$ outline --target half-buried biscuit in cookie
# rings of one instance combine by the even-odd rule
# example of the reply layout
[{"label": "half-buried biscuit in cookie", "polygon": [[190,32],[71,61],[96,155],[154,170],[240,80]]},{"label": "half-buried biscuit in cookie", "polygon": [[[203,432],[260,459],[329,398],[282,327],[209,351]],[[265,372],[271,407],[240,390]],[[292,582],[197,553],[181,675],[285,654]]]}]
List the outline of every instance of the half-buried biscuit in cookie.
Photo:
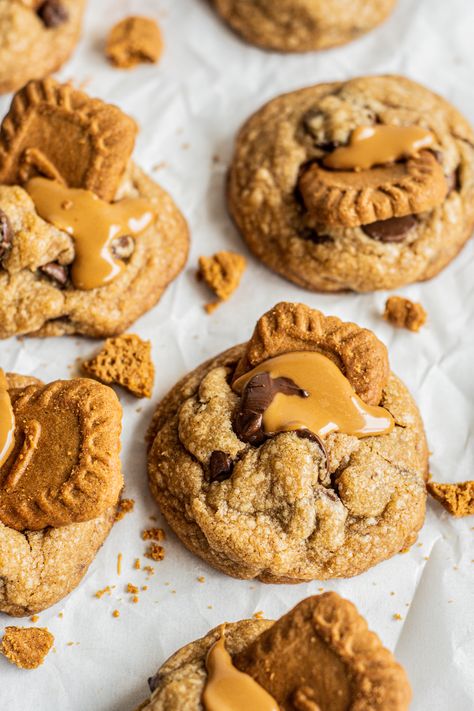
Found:
[{"label": "half-buried biscuit in cookie", "polygon": [[271,269],[299,285],[314,291],[352,290],[362,292],[393,288],[433,277],[454,258],[471,235],[474,224],[474,133],[465,119],[448,102],[413,81],[397,76],[375,76],[328,84],[321,84],[277,97],[252,116],[239,132],[228,182],[228,206],[235,223],[254,254]]},{"label": "half-buried biscuit in cookie", "polygon": [[113,390],[92,380],[82,379],[55,382],[45,385],[35,379],[17,375],[4,375],[0,368],[0,580],[0,611],[15,616],[27,616],[53,605],[77,586],[112,527],[123,482],[120,464],[121,407]]},{"label": "half-buried biscuit in cookie", "polygon": [[49,79],[39,82],[31,82],[17,94],[0,130],[0,338],[23,334],[54,336],[77,333],[98,337],[120,334],[141,315],[155,305],[167,286],[180,272],[186,260],[189,240],[186,222],[169,195],[148,177],[131,160],[136,131],[135,122],[115,107],[89,97],[82,92]]},{"label": "half-buried biscuit in cookie", "polygon": [[218,355],[183,378],[157,407],[149,432],[148,472],[151,491],[171,527],[190,550],[229,575],[279,583],[354,576],[412,544],[424,520],[426,496],[427,448],[420,413],[404,385],[391,373],[386,348],[372,332],[298,304],[280,303],[259,320],[250,341]]}]

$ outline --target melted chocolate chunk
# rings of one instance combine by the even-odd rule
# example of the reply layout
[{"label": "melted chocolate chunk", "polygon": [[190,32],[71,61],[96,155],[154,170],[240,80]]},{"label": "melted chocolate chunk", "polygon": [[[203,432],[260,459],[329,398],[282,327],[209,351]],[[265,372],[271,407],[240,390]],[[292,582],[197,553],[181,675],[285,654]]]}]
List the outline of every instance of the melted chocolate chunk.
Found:
[{"label": "melted chocolate chunk", "polygon": [[67,10],[59,0],[45,0],[38,8],[37,13],[47,29],[55,28],[67,22],[69,18],[69,14]]},{"label": "melted chocolate chunk", "polygon": [[333,239],[330,235],[324,234],[320,234],[315,230],[310,228],[306,228],[299,236],[304,239],[312,242],[313,243],[318,245],[328,243],[333,241]]},{"label": "melted chocolate chunk", "polygon": [[317,443],[321,450],[325,459],[326,468],[329,468],[329,463],[328,454],[323,441],[320,436],[307,429],[301,429],[297,431],[298,437],[302,439],[307,439],[316,443]]},{"label": "melted chocolate chunk", "polygon": [[211,455],[209,465],[209,478],[210,482],[221,482],[230,478],[232,474],[233,466],[232,458],[226,453],[220,450],[214,450]]},{"label": "melted chocolate chunk", "polygon": [[417,223],[417,218],[413,215],[409,215],[402,217],[394,217],[386,220],[378,221],[362,226],[362,230],[371,238],[384,243],[394,243],[403,241],[408,233]]},{"label": "melted chocolate chunk", "polygon": [[247,384],[244,390],[239,407],[234,415],[233,426],[237,435],[242,441],[255,445],[262,443],[266,437],[263,425],[263,414],[278,393],[291,396],[308,397],[308,393],[295,384],[293,380],[284,377],[272,378],[270,374],[263,372],[255,375]]},{"label": "melted chocolate chunk", "polygon": [[113,240],[111,246],[111,251],[115,257],[124,260],[129,259],[132,255],[135,249],[135,241],[131,235],[124,235]]},{"label": "melted chocolate chunk", "polygon": [[67,283],[69,276],[68,268],[67,267],[56,262],[51,262],[47,264],[40,267],[40,271],[51,279],[56,282],[61,286],[63,286]]},{"label": "melted chocolate chunk", "polygon": [[0,209],[0,261],[7,253],[11,249],[13,241],[13,232],[10,221],[7,215],[4,211]]},{"label": "melted chocolate chunk", "polygon": [[148,678],[148,683],[151,693],[153,693],[159,685],[160,681],[160,677],[159,673],[158,673],[153,676]]}]

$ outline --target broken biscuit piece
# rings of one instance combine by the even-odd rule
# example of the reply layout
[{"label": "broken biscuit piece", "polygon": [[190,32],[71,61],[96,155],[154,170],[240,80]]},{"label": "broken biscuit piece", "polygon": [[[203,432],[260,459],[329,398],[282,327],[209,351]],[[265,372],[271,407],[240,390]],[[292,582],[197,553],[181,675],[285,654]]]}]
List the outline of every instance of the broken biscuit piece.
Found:
[{"label": "broken biscuit piece", "polygon": [[151,356],[151,343],[143,340],[135,334],[126,334],[121,336],[107,339],[102,350],[93,358],[83,363],[82,368],[86,375],[96,378],[105,384],[116,384],[125,388],[138,398],[151,397],[153,388],[155,371]]},{"label": "broken biscuit piece", "polygon": [[462,517],[474,514],[474,480],[456,483],[441,483],[430,481],[427,484],[428,491],[449,513],[455,517]]},{"label": "broken biscuit piece", "polygon": [[54,643],[54,636],[45,628],[23,628],[12,626],[5,628],[5,633],[2,642],[1,651],[7,659],[21,669],[35,669],[43,664],[46,657]]},{"label": "broken biscuit piece", "polygon": [[163,49],[163,41],[160,29],[153,19],[140,16],[132,16],[123,19],[111,29],[107,41],[106,54],[111,63],[118,68],[131,68],[141,63],[156,63],[161,56]]},{"label": "broken biscuit piece", "polygon": [[396,327],[407,329],[414,332],[418,332],[425,323],[427,318],[427,313],[421,304],[413,302],[405,298],[397,296],[392,296],[387,299],[383,316],[389,323]]},{"label": "broken biscuit piece", "polygon": [[207,285],[218,297],[219,301],[206,304],[205,309],[210,314],[219,306],[221,302],[227,300],[237,288],[240,282],[243,273],[246,267],[246,259],[241,255],[233,252],[221,251],[210,257],[199,257],[199,267],[197,275],[198,279],[204,281]]}]

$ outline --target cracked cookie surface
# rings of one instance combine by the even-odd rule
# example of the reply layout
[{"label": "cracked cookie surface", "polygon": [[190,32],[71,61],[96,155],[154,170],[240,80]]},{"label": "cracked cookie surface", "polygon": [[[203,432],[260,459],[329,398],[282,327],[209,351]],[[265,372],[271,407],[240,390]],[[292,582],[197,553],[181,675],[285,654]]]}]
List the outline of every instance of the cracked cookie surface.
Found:
[{"label": "cracked cookie surface", "polygon": [[[238,135],[228,183],[229,210],[241,234],[255,255],[271,269],[301,286],[314,291],[367,291],[396,288],[405,284],[433,277],[455,257],[470,236],[474,225],[474,135],[468,123],[448,102],[413,81],[397,76],[356,78],[343,83],[322,84],[286,94],[271,101],[249,119]],[[357,128],[374,125],[419,126],[433,133],[434,143],[430,150],[422,152],[402,174],[403,163],[398,162],[367,171],[348,173],[317,169],[318,165],[339,146],[346,145]],[[407,214],[414,207],[437,203],[435,207],[414,214]],[[311,172],[318,181],[316,186],[310,180]],[[324,198],[325,208],[317,211]]]},{"label": "cracked cookie surface", "polygon": [[394,7],[396,0],[327,0],[241,0],[212,0],[217,11],[233,30],[249,42],[263,48],[287,52],[301,52],[322,49],[346,43],[369,31],[384,21]]},{"label": "cracked cookie surface", "polygon": [[41,78],[58,70],[71,54],[79,38],[86,0],[4,0],[0,0],[0,93],[15,91],[31,79]]},{"label": "cracked cookie surface", "polygon": [[59,230],[39,217],[27,192],[19,186],[0,186],[0,208],[7,217],[11,226],[11,245],[2,258],[0,245],[0,338],[26,334],[53,336],[77,333],[95,337],[120,334],[141,315],[156,304],[166,287],[180,272],[187,257],[189,238],[185,220],[169,195],[132,163],[116,195],[117,199],[132,197],[147,198],[155,212],[155,220],[135,241],[134,250],[126,259],[126,267],[116,279],[106,286],[88,291],[66,286],[56,276],[44,272],[44,267],[51,264],[68,267],[74,259],[74,241],[66,232]]},{"label": "cracked cookie surface", "polygon": [[[244,443],[234,432],[233,416],[240,398],[229,385],[234,374],[252,351],[252,342],[237,346],[202,365],[178,383],[158,406],[149,431],[150,450],[148,460],[150,488],[168,522],[187,547],[215,567],[235,577],[260,579],[265,582],[291,582],[353,576],[411,545],[424,519],[426,495],[424,480],[427,467],[427,447],[421,419],[416,406],[404,385],[391,373],[384,374],[378,403],[389,411],[396,423],[390,434],[361,438],[333,432],[324,439],[325,452],[317,441],[301,437],[295,432],[284,432],[267,439],[259,447]],[[227,457],[223,475],[215,477],[215,452]]]}]

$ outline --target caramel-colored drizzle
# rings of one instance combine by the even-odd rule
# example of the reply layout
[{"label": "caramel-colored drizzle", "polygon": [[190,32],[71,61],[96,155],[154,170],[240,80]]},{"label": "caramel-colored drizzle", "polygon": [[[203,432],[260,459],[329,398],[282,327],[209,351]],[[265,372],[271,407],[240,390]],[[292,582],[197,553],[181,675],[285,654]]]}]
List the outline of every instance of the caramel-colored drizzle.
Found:
[{"label": "caramel-colored drizzle", "polygon": [[306,429],[322,438],[332,432],[340,432],[360,438],[388,433],[394,428],[394,420],[385,408],[365,404],[355,392],[350,383],[333,361],[318,352],[303,351],[283,354],[265,361],[236,380],[233,385],[238,394],[242,392],[248,382],[258,373],[267,372],[273,378],[284,377],[289,378],[307,393],[307,397],[288,396],[279,392],[265,411],[263,417],[263,425],[266,434]]},{"label": "caramel-colored drizzle", "polygon": [[11,402],[8,390],[8,385],[4,371],[0,367],[0,467],[5,463],[12,451],[15,443],[15,419]]},{"label": "caramel-colored drizzle", "polygon": [[279,707],[276,701],[250,676],[238,670],[233,664],[232,659],[225,646],[224,630],[222,630],[220,639],[210,648],[206,661],[208,676],[202,699],[205,711],[248,711],[252,710],[259,711],[279,711]]},{"label": "caramel-colored drizzle", "polygon": [[348,146],[339,147],[323,160],[323,164],[327,167],[339,170],[362,170],[369,169],[376,165],[385,164],[414,156],[420,151],[433,145],[435,141],[434,135],[429,131],[417,126],[399,126],[377,125],[375,126],[361,126],[352,131]]},{"label": "caramel-colored drizzle", "polygon": [[151,223],[154,216],[152,207],[147,200],[140,198],[127,198],[114,203],[107,203],[89,190],[67,188],[63,184],[40,177],[29,180],[26,187],[35,205],[36,210],[43,219],[69,234],[74,239],[75,257],[71,271],[71,278],[75,289],[89,290],[102,287],[114,280],[125,268],[124,262],[114,256],[111,250],[112,241],[123,236],[141,234]]}]

